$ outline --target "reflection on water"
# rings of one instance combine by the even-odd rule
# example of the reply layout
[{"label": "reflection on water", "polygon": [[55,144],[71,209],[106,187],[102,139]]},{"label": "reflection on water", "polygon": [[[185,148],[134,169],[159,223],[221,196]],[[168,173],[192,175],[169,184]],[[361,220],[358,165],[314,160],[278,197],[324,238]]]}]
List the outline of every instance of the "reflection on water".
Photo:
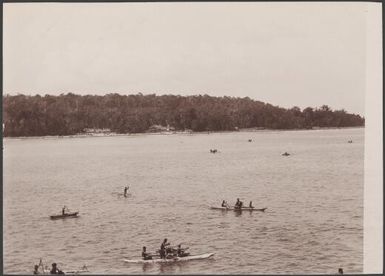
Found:
[{"label": "reflection on water", "polygon": [[[6,273],[27,273],[40,257],[47,263],[57,262],[65,270],[74,270],[86,264],[92,273],[128,274],[149,273],[179,274],[206,273],[251,273],[255,274],[278,273],[335,273],[340,266],[347,273],[362,273],[363,243],[363,179],[364,129],[341,129],[337,130],[241,132],[234,133],[183,135],[147,135],[89,138],[37,139],[4,139],[4,190],[3,211],[4,269]],[[190,254],[215,253],[215,259],[169,264],[127,264],[122,259],[140,259],[142,245],[155,252],[165,237],[174,245],[182,243],[190,247]],[[238,198],[245,202],[253,201],[255,208],[268,207],[264,212],[210,210],[210,206],[220,206],[223,200],[233,203]],[[64,205],[80,213],[79,218],[51,221],[48,216],[59,213]],[[123,188],[129,184],[130,197],[123,197]],[[220,154],[210,154],[209,148],[221,148]],[[291,156],[284,157],[280,154],[289,151]]]},{"label": "reflection on water", "polygon": [[[166,274],[183,273],[182,268],[183,264],[182,266],[181,263],[177,262],[175,263],[160,263],[159,266],[159,271],[162,273]],[[187,263],[183,265],[188,265]]]},{"label": "reflection on water", "polygon": [[146,263],[144,263],[142,267],[142,271],[145,272],[149,271],[150,268],[153,267],[154,264]]},{"label": "reflection on water", "polygon": [[208,264],[214,259],[209,259],[207,260],[193,260],[188,262],[184,262],[186,261],[170,263],[171,262],[165,263],[146,263],[142,264],[142,272],[147,273],[154,273],[175,274],[179,274],[188,272],[190,268],[191,264],[192,264],[197,261],[201,263],[204,262]]}]

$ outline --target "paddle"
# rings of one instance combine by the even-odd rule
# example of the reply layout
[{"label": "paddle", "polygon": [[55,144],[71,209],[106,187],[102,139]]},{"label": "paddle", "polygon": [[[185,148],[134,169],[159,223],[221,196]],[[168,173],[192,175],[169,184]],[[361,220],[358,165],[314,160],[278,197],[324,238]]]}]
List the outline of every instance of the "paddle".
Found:
[{"label": "paddle", "polygon": [[41,266],[42,268],[43,273],[45,273],[44,268],[43,261],[42,263],[42,258],[40,258],[39,267]]}]

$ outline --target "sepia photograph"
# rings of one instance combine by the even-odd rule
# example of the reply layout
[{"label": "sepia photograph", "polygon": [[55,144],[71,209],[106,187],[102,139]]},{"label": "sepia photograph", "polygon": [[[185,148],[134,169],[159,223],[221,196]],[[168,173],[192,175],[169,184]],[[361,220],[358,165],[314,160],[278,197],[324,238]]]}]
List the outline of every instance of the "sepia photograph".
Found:
[{"label": "sepia photograph", "polygon": [[373,2],[130,2],[47,3],[3,3],[3,38],[2,145],[3,275],[52,275],[215,274],[219,275],[312,274],[326,275],[383,273],[383,205],[382,4]]}]

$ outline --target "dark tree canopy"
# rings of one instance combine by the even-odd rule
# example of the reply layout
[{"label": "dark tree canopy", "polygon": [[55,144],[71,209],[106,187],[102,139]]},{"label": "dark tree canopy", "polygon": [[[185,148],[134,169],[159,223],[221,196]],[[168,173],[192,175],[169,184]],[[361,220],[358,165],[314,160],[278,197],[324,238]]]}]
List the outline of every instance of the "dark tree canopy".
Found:
[{"label": "dark tree canopy", "polygon": [[285,109],[248,98],[220,97],[213,97],[206,95],[187,96],[165,95],[160,96],[139,94],[133,95],[108,94],[104,96],[88,95],[82,96],[70,93],[57,96],[46,95],[42,96],[9,95],[3,96],[3,110],[4,136],[16,137],[21,136],[70,135],[81,133],[87,128],[101,129],[106,128],[117,133],[139,133],[148,131],[152,125],[170,126],[176,130],[209,131],[222,131],[257,127],[271,129],[309,129],[315,127],[351,127],[364,125],[364,118],[358,115],[350,114],[343,110],[334,111],[326,105],[316,108],[307,107],[303,110],[297,107]]}]

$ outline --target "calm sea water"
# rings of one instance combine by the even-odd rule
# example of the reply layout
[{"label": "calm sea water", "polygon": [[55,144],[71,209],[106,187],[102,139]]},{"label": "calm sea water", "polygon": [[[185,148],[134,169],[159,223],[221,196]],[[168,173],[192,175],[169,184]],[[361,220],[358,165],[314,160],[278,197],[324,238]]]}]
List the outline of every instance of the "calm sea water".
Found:
[{"label": "calm sea water", "polygon": [[[64,270],[76,269],[86,264],[92,273],[178,273],[336,273],[340,266],[347,273],[361,273],[363,265],[363,214],[364,128],[302,131],[272,131],[174,135],[143,135],[111,137],[4,139],[4,190],[3,207],[4,273],[29,273],[41,257],[48,264],[55,262]],[[126,264],[122,260],[140,258],[142,245],[150,251],[156,251],[165,237],[173,244],[182,243],[190,248],[190,254],[216,252],[213,259],[163,265]],[[266,212],[226,212],[210,210],[208,206],[219,206],[224,198],[233,204],[238,196],[247,204],[251,199],[257,208],[267,207]],[[80,218],[52,221],[47,216],[59,213],[63,205],[80,212]],[[120,195],[126,185],[130,186],[131,197],[125,198]],[[218,149],[218,154],[209,154],[212,148]],[[280,155],[286,151],[293,155],[286,157]]]}]

